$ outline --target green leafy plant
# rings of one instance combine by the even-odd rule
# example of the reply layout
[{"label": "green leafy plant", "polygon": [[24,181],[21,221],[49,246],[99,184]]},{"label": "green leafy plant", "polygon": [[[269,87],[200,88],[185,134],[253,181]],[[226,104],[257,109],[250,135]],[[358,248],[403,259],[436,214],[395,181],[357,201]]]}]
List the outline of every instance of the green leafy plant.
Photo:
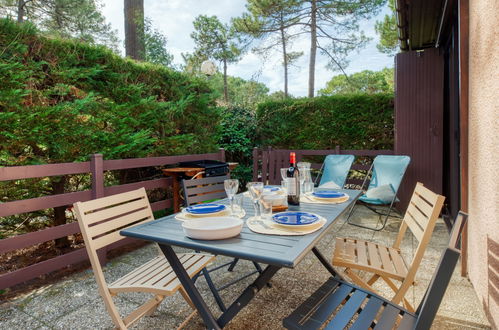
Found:
[{"label": "green leafy plant", "polygon": [[220,146],[225,148],[227,159],[231,161],[238,162],[239,166],[231,173],[232,177],[236,178],[240,180],[241,187],[245,186],[246,182],[250,181],[252,176],[252,150],[255,145],[256,135],[256,121],[253,112],[245,108],[235,107],[231,107],[222,109],[221,132],[219,142]]},{"label": "green leafy plant", "polygon": [[[122,58],[103,46],[94,46],[73,40],[64,40],[44,37],[34,26],[28,23],[18,24],[8,19],[0,19],[0,73],[2,80],[0,87],[0,166],[7,166],[86,161],[91,153],[102,153],[106,159],[201,153],[216,151],[220,116],[219,110],[215,105],[215,96],[205,81],[159,65],[138,62]],[[22,182],[5,182],[0,184],[3,193],[19,192],[14,199],[32,198],[50,194],[58,194],[74,190],[74,181],[71,175],[36,181],[33,185]],[[55,225],[65,223],[65,206],[44,214],[51,219],[48,224]],[[13,200],[12,195],[3,195],[8,200]]]},{"label": "green leafy plant", "polygon": [[325,96],[313,98],[302,98],[280,101],[265,102],[259,105],[257,111],[257,122],[259,142],[263,146],[271,146],[275,148],[316,149],[333,149],[338,144],[344,149],[393,149],[393,94],[348,94],[346,95]]}]

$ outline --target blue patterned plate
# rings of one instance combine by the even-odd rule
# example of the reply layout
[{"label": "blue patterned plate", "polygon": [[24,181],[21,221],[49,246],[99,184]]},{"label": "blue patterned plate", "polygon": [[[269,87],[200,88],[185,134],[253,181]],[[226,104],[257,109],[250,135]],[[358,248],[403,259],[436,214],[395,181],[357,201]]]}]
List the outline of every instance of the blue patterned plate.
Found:
[{"label": "blue patterned plate", "polygon": [[279,187],[271,186],[264,186],[265,189],[270,189],[270,191],[275,192],[280,190],[280,189]]},{"label": "blue patterned plate", "polygon": [[185,210],[186,212],[191,214],[198,215],[210,214],[220,212],[226,209],[226,206],[221,204],[211,203],[207,203],[205,204],[199,204],[187,207]]},{"label": "blue patterned plate", "polygon": [[290,212],[281,212],[276,214],[271,217],[273,221],[279,224],[286,225],[307,225],[312,224],[318,221],[319,217],[314,214],[306,212],[288,211]]},{"label": "blue patterned plate", "polygon": [[340,198],[345,196],[345,193],[336,191],[328,190],[324,190],[320,191],[316,191],[312,193],[313,196],[319,198]]}]

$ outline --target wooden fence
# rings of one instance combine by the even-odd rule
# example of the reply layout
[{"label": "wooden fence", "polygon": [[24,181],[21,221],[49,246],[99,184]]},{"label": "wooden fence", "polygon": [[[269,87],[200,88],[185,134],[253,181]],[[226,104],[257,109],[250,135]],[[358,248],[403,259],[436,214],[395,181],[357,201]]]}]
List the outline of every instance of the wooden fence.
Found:
[{"label": "wooden fence", "polygon": [[[253,153],[253,181],[262,181],[268,184],[275,184],[279,185],[281,182],[280,168],[284,168],[289,166],[289,152],[295,152],[297,162],[304,161],[312,161],[311,168],[318,170],[321,168],[322,162],[326,155],[335,154],[348,154],[356,156],[356,161],[352,166],[351,170],[362,171],[366,171],[369,169],[371,160],[378,155],[393,155],[393,150],[343,150],[337,145],[335,149],[327,150],[294,150],[274,149],[270,147],[264,149],[254,148]],[[346,184],[359,186],[363,183],[363,178],[348,177]],[[320,159],[320,162],[312,162],[317,160]]]},{"label": "wooden fence", "polygon": [[[7,167],[0,167],[0,181],[8,181],[66,175],[83,174],[90,174],[92,179],[91,190],[73,192],[24,200],[12,201],[0,204],[0,217],[4,217],[57,207],[72,205],[75,201],[85,201],[144,187],[148,190],[161,188],[168,189],[172,184],[171,178],[161,178],[120,185],[105,187],[104,172],[109,171],[169,165],[184,161],[190,161],[207,159],[225,161],[225,153],[223,148],[217,153],[141,158],[114,160],[103,160],[102,154],[94,154],[90,156],[91,160],[87,162]],[[0,289],[4,289],[59,269],[88,260],[87,252],[83,247],[71,252],[10,272],[0,275]],[[6,253],[25,248],[56,239],[80,233],[77,222],[70,223],[45,229],[0,240],[0,254]],[[99,251],[100,262],[105,263],[107,251],[131,242],[131,239],[125,239]],[[171,198],[150,203],[153,211],[168,209],[172,204]]]}]

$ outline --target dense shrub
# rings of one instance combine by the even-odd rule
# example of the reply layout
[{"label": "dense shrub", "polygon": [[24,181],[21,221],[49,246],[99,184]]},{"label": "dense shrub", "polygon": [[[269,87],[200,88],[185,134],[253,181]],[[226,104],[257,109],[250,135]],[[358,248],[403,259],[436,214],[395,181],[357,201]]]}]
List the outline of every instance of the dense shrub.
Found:
[{"label": "dense shrub", "polygon": [[245,186],[246,182],[250,181],[252,176],[252,150],[255,145],[256,135],[256,121],[253,112],[245,108],[235,107],[222,108],[221,133],[219,143],[221,147],[225,148],[227,159],[234,162],[238,162],[239,166],[231,173],[232,177],[240,180],[241,187]]},{"label": "dense shrub", "polygon": [[0,22],[0,73],[2,80],[0,87],[0,160],[4,165],[60,162],[87,159],[89,153],[102,152],[105,158],[115,158],[205,152],[216,150],[219,115],[211,91],[204,82],[163,66],[137,62],[119,57],[106,48],[92,46],[74,41],[66,41],[39,36],[35,28],[28,24],[19,25],[3,18]]},{"label": "dense shrub", "polygon": [[[163,66],[137,62],[119,57],[104,47],[97,47],[78,42],[44,37],[29,23],[19,24],[7,19],[0,19],[0,166],[23,165],[68,162],[87,160],[90,153],[102,153],[106,159],[213,152],[217,150],[220,115],[219,110],[215,105],[214,94],[204,81],[167,68]],[[79,179],[74,176],[62,176],[29,182],[25,180],[0,183],[1,202],[31,198],[49,194],[57,194],[84,188],[88,178]],[[54,218],[53,225],[65,223],[65,206],[26,218],[2,219],[0,229],[10,221],[14,229],[21,230],[15,223],[23,223],[27,229],[32,228],[38,220],[36,216]]]},{"label": "dense shrub", "polygon": [[376,94],[372,95],[360,94],[351,95],[344,95],[326,96],[314,98],[303,98],[269,102],[259,104],[257,111],[257,123],[259,139],[262,146],[271,146],[275,148],[314,149],[331,149],[338,145],[345,149],[393,149],[393,129],[394,125],[393,112],[393,94]]}]

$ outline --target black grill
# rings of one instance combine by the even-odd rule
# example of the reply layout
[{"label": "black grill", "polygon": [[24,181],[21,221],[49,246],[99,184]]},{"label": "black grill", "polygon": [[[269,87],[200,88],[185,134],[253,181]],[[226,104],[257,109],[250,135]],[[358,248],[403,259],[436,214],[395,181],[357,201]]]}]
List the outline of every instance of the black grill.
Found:
[{"label": "black grill", "polygon": [[197,161],[181,162],[180,161],[179,166],[180,167],[204,168],[205,173],[203,177],[209,177],[226,175],[229,171],[229,167],[227,163],[214,160],[201,160]]}]

